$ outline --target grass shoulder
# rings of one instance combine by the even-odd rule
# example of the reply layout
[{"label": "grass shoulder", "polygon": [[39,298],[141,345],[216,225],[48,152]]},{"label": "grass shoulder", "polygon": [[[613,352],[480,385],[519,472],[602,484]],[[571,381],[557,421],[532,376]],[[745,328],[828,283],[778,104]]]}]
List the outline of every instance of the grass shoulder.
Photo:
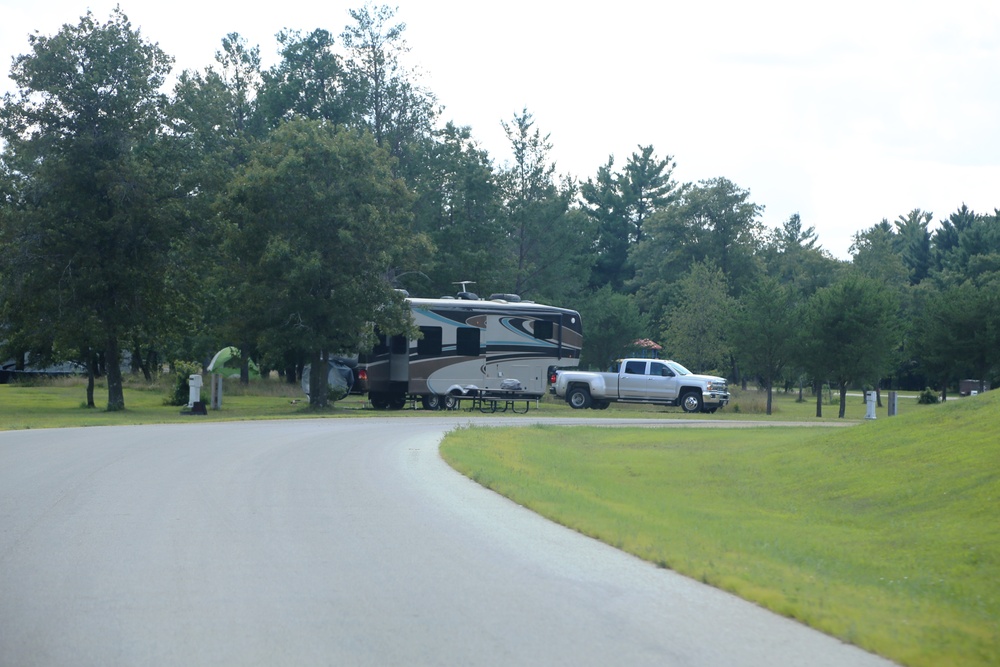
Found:
[{"label": "grass shoulder", "polygon": [[840,638],[908,665],[991,665],[1000,663],[1000,532],[994,509],[1000,494],[1000,455],[994,434],[1000,430],[1000,394],[911,409],[908,415],[862,423],[855,428],[713,429],[628,429],[540,426],[523,429],[462,430],[448,436],[440,449],[447,462],[473,479],[558,522],[651,561],[729,591]]}]

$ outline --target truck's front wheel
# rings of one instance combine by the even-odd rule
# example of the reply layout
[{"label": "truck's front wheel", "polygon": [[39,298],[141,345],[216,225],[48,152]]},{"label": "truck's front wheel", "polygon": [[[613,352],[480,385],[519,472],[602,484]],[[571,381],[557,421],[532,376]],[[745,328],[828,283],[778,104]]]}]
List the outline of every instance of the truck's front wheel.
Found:
[{"label": "truck's front wheel", "polygon": [[570,390],[566,399],[570,406],[575,409],[585,409],[591,406],[592,400],[588,390],[580,387],[577,387]]},{"label": "truck's front wheel", "polygon": [[696,413],[702,411],[703,403],[701,393],[696,391],[689,391],[682,396],[681,401],[682,408],[685,412],[692,413]]}]

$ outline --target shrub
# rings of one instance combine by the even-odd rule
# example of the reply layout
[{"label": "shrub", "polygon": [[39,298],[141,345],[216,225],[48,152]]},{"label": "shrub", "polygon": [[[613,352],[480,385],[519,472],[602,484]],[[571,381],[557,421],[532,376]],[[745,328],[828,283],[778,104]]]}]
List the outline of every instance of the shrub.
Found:
[{"label": "shrub", "polygon": [[918,401],[919,404],[935,404],[939,402],[939,398],[936,392],[931,389],[932,388],[927,387],[919,394]]},{"label": "shrub", "polygon": [[176,361],[172,364],[174,375],[174,381],[172,385],[172,392],[164,401],[166,405],[182,406],[188,404],[190,394],[189,379],[190,375],[199,373],[201,370],[200,364],[194,362]]}]

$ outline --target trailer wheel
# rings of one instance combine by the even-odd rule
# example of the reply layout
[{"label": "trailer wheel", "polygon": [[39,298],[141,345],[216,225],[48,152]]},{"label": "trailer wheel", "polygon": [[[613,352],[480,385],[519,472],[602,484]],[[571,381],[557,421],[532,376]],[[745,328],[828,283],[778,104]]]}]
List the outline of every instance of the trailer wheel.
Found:
[{"label": "trailer wheel", "polygon": [[699,391],[687,391],[681,398],[681,405],[683,410],[688,413],[696,413],[701,411],[703,406],[702,397]]},{"label": "trailer wheel", "polygon": [[393,410],[399,410],[404,408],[406,404],[406,398],[405,394],[396,394],[389,397],[388,403],[388,407]]},{"label": "trailer wheel", "polygon": [[607,409],[610,405],[610,401],[593,401],[593,408],[599,410],[603,410]]},{"label": "trailer wheel", "polygon": [[382,392],[369,392],[369,401],[373,408],[380,410],[388,409],[389,405],[389,400]]},{"label": "trailer wheel", "polygon": [[575,409],[586,409],[590,407],[592,403],[592,399],[589,392],[586,388],[576,387],[569,391],[566,399],[570,406]]},{"label": "trailer wheel", "polygon": [[454,410],[458,408],[460,402],[458,397],[450,394],[442,397],[442,405],[443,409],[448,410]]},{"label": "trailer wheel", "polygon": [[422,405],[425,410],[440,410],[442,407],[442,397],[436,394],[422,395]]}]

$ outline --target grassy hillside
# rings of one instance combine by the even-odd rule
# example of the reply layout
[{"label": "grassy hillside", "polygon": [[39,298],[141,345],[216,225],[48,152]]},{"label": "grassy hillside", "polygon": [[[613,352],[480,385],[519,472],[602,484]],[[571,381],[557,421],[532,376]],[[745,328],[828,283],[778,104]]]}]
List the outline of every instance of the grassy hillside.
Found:
[{"label": "grassy hillside", "polygon": [[534,427],[501,431],[466,430],[447,437],[441,452],[452,465],[485,485],[553,519],[651,561],[735,593],[836,636],[909,665],[1000,665],[1000,391],[981,396],[912,410],[903,416],[864,423],[850,429],[662,430]]}]

